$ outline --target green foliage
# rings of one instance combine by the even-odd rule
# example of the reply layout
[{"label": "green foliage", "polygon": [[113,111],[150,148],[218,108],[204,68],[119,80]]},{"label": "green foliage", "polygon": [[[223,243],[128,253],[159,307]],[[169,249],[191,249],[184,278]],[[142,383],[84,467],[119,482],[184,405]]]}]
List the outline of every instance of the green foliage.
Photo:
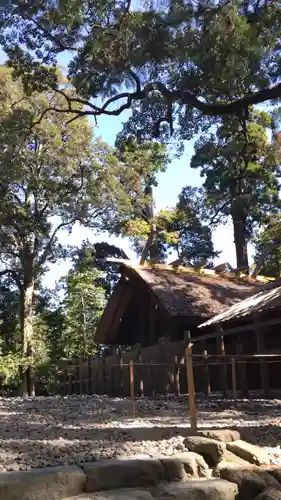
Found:
[{"label": "green foliage", "polygon": [[281,152],[279,143],[274,136],[269,140],[270,127],[274,125],[273,116],[268,113],[251,110],[248,124],[233,117],[225,118],[221,126],[217,128],[216,132],[200,137],[195,146],[195,153],[191,161],[191,167],[200,169],[201,175],[204,179],[204,187],[208,203],[213,211],[213,222],[221,222],[231,215],[234,227],[234,235],[237,257],[237,266],[248,267],[247,256],[243,254],[247,240],[251,237],[257,225],[265,222],[280,205],[279,198],[279,187]]},{"label": "green foliage", "polygon": [[281,276],[281,215],[277,214],[271,218],[270,222],[259,231],[254,240],[255,255],[254,258],[254,267],[257,265],[256,274],[278,278]]},{"label": "green foliage", "polygon": [[208,263],[210,259],[216,257],[219,253],[214,251],[212,240],[211,231],[207,224],[209,216],[203,191],[199,189],[188,186],[182,190],[179,196],[178,202],[175,208],[162,210],[149,221],[138,218],[130,220],[123,228],[123,234],[129,236],[133,240],[136,251],[140,254],[151,231],[151,224],[155,227],[154,245],[157,249],[158,253],[149,258],[151,259],[164,262],[172,251],[176,251],[178,258],[184,263],[188,265],[196,265],[203,262]]},{"label": "green foliage", "polygon": [[31,365],[36,369],[51,358],[55,359],[61,357],[61,353],[57,349],[57,339],[62,335],[62,327],[56,338],[52,338],[52,328],[54,328],[54,322],[57,329],[59,328],[59,322],[57,317],[55,322],[51,321],[53,315],[55,316],[57,312],[51,309],[48,294],[42,289],[39,297],[37,292],[34,307],[33,332],[32,344],[33,342],[32,357],[23,357],[21,345],[20,310],[21,308],[19,291],[13,285],[11,281],[2,278],[0,290],[0,372],[1,384],[5,386],[5,391],[9,387],[15,388],[20,384],[21,371]]},{"label": "green foliage", "polygon": [[[60,96],[48,93],[33,95],[31,99],[23,93],[19,82],[12,82],[9,72],[2,68],[0,72],[5,91],[0,102],[0,138],[2,144],[7,144],[0,157],[0,177],[4,180],[0,204],[1,212],[1,228],[0,235],[2,260],[16,282],[22,284],[24,280],[36,279],[45,272],[47,262],[54,262],[60,257],[65,257],[64,249],[58,242],[58,232],[63,229],[70,231],[76,222],[97,229],[113,229],[119,218],[128,217],[137,207],[139,211],[147,199],[143,190],[142,179],[146,175],[152,176],[152,168],[149,151],[145,151],[143,163],[140,159],[141,154],[135,149],[132,157],[128,151],[118,155],[115,149],[109,147],[99,139],[92,141],[92,131],[86,121],[79,121],[79,125],[66,124],[67,116],[50,111],[41,121],[29,129],[29,124],[34,123],[49,101],[54,107]],[[14,94],[17,94],[18,104],[11,107]]]},{"label": "green foliage", "polygon": [[9,352],[17,352],[19,348],[20,338],[20,326],[19,322],[20,306],[20,298],[19,291],[13,287],[11,282],[2,279],[0,285],[0,324],[1,354],[3,355]]},{"label": "green foliage", "polygon": [[72,254],[72,259],[75,272],[76,271],[83,271],[95,269],[102,272],[99,278],[99,283],[104,289],[106,298],[109,298],[120,276],[119,268],[120,266],[118,262],[111,262],[106,260],[107,258],[124,259],[128,259],[128,257],[122,249],[106,242],[99,242],[93,244],[86,240],[82,244],[80,248],[74,248]]},{"label": "green foliage", "polygon": [[[1,41],[17,76],[22,75],[27,91],[59,87],[57,73],[55,67],[58,55],[67,51],[71,57],[68,67],[68,79],[75,86],[77,93],[90,103],[87,110],[83,110],[82,114],[105,115],[119,115],[124,109],[133,107],[134,111],[130,128],[135,132],[139,129],[147,139],[161,131],[165,135],[177,127],[182,138],[189,138],[202,127],[209,128],[219,115],[240,114],[249,105],[281,97],[281,88],[276,85],[280,74],[280,40],[281,26],[280,19],[281,7],[278,1],[256,0],[207,0],[168,0],[164,5],[160,2],[149,2],[132,6],[130,0],[119,0],[95,1],[83,0],[71,2],[69,9],[62,1],[56,4],[47,2],[43,3],[13,2],[13,8],[2,11],[0,21]],[[73,116],[81,115],[78,105],[79,101],[71,102]],[[210,115],[212,119],[205,120],[204,115]]]},{"label": "green foliage", "polygon": [[3,355],[0,355],[0,373],[1,385],[18,385],[19,381],[20,368],[24,366],[24,361],[27,367],[27,359],[23,360],[19,353],[9,352]]},{"label": "green foliage", "polygon": [[204,190],[186,186],[180,193],[176,209],[176,217],[172,224],[172,230],[178,234],[179,238],[178,242],[174,247],[177,251],[179,258],[184,260],[188,265],[196,265],[201,264],[210,265],[213,259],[220,254],[214,250],[210,225],[210,214]]},{"label": "green foliage", "polygon": [[[146,179],[155,182],[155,172],[161,167],[166,156],[164,149],[153,144],[150,148],[126,148],[122,151],[110,147],[99,139],[93,139],[93,132],[86,118],[74,124],[69,114],[56,112],[65,97],[60,93],[55,92],[34,93],[31,97],[25,93],[21,81],[12,79],[10,70],[0,67],[0,139],[2,147],[0,162],[1,195],[0,200],[0,249],[2,268],[0,272],[13,280],[20,292],[20,341],[23,356],[37,355],[41,348],[40,359],[44,357],[45,343],[39,339],[44,338],[45,318],[37,318],[35,324],[33,319],[34,295],[42,276],[51,264],[68,255],[68,249],[58,241],[59,232],[65,230],[70,233],[75,223],[99,230],[116,231],[121,222],[136,212],[140,213],[150,199],[144,188]],[[73,91],[70,87],[65,95],[73,96]],[[39,333],[36,337],[33,323]]]},{"label": "green foliage", "polygon": [[95,343],[95,333],[97,325],[105,305],[105,291],[100,282],[102,275],[101,271],[85,269],[80,271],[75,271],[71,270],[65,278],[61,280],[64,287],[65,297],[63,303],[63,308],[65,316],[63,333],[61,341],[63,345],[64,353],[64,357],[82,356],[86,356],[97,353],[97,347]]}]

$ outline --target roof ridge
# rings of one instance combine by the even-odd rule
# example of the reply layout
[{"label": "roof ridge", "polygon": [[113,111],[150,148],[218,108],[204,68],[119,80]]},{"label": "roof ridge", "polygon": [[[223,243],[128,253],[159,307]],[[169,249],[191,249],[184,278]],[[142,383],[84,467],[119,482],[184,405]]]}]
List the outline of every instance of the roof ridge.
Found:
[{"label": "roof ridge", "polygon": [[144,265],[140,265],[133,263],[122,263],[123,266],[133,269],[137,272],[143,270],[155,270],[172,272],[179,275],[182,274],[188,274],[194,276],[209,277],[214,278],[219,280],[224,279],[227,281],[234,282],[247,285],[263,284],[266,286],[274,283],[269,283],[275,279],[270,277],[258,276],[254,279],[246,274],[242,274],[238,277],[235,273],[216,272],[212,269],[197,269],[190,267],[176,266],[176,267],[165,264],[151,264],[145,263]]}]

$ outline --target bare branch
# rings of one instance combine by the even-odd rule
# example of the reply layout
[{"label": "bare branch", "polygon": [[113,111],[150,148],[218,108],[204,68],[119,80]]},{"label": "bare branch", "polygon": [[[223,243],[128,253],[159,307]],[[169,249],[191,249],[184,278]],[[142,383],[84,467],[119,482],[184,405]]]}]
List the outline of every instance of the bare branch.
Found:
[{"label": "bare branch", "polygon": [[[88,116],[99,116],[103,115],[112,116],[118,116],[125,110],[130,109],[133,101],[142,100],[149,97],[149,94],[156,91],[160,93],[166,101],[167,107],[167,113],[165,117],[160,118],[156,124],[156,134],[159,133],[160,124],[164,122],[168,123],[172,133],[172,105],[175,103],[197,109],[205,115],[214,116],[221,116],[235,114],[241,116],[249,106],[261,103],[270,100],[281,98],[281,84],[252,93],[231,102],[225,102],[209,103],[201,101],[196,95],[183,89],[169,90],[162,82],[155,82],[148,84],[141,89],[140,81],[136,74],[131,70],[127,70],[134,80],[136,84],[136,92],[124,92],[110,98],[100,107],[84,99],[69,96],[61,89],[53,89],[65,97],[68,106],[64,108],[59,108],[51,106],[45,109],[37,121],[33,123],[33,126],[39,124],[44,117],[49,112],[53,112],[66,113],[75,115],[66,123],[70,123],[81,117]],[[109,106],[126,98],[126,102],[112,110],[108,110]],[[72,106],[76,104],[80,104],[91,109],[78,109]]]},{"label": "bare branch", "polygon": [[78,216],[66,222],[63,222],[56,227],[53,232],[47,244],[45,249],[38,262],[37,267],[40,268],[46,261],[48,257],[52,250],[52,246],[57,235],[60,230],[64,227],[68,225],[74,224],[75,222],[79,221],[79,217]]},{"label": "bare branch", "polygon": [[229,200],[225,200],[227,201],[225,202],[217,209],[215,213],[210,220],[209,225],[211,225],[215,223],[216,222],[218,222],[215,220],[216,218],[219,214],[231,201],[231,199],[227,199]]}]

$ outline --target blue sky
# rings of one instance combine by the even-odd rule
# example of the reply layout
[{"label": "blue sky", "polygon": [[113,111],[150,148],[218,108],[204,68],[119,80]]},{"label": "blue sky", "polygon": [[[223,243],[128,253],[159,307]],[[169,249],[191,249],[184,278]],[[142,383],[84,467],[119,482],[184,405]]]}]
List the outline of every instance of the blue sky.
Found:
[{"label": "blue sky", "polygon": [[[198,171],[190,168],[190,159],[193,153],[193,141],[190,141],[185,144],[185,151],[181,158],[173,160],[166,172],[158,175],[158,185],[154,192],[156,208],[157,211],[163,208],[174,206],[177,200],[178,195],[183,187],[187,185],[196,186],[200,186],[202,182]],[[233,231],[231,223],[230,223],[216,229],[213,233],[213,240],[215,249],[221,251],[220,256],[216,262],[228,262],[234,266],[236,264],[235,251],[233,240]],[[103,116],[98,119],[98,125],[94,135],[101,136],[104,141],[112,145],[114,144],[116,135],[122,128],[122,124],[129,117],[129,112],[125,112],[118,117],[109,117]],[[60,239],[62,243],[70,245],[80,245],[84,239],[88,239],[93,242],[98,241],[109,241],[108,235],[104,233],[97,235],[90,230],[76,225],[70,235],[65,232],[60,233]],[[44,281],[44,285],[52,287],[61,276],[66,273],[69,268],[69,262],[65,261],[54,264],[46,275]],[[134,259],[134,254],[130,247],[128,240],[110,236],[110,243],[121,246],[130,257]],[[58,61],[61,65],[66,66],[69,58],[65,56]],[[5,58],[4,53],[0,51],[0,64],[4,62]]]}]

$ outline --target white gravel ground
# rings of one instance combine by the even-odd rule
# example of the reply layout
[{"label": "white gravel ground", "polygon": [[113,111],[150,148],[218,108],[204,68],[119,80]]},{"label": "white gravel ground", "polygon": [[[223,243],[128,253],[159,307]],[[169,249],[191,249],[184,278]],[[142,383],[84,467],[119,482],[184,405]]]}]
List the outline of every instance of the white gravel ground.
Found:
[{"label": "white gravel ground", "polygon": [[[171,455],[184,449],[183,441],[189,427],[189,423],[186,397],[153,400],[144,399],[136,401],[136,414],[132,417],[132,405],[128,399],[111,399],[105,396],[73,396],[69,397],[51,397],[30,399],[14,398],[0,398],[0,471],[30,470],[31,468],[88,462],[100,458],[146,454],[151,456],[164,455]],[[207,404],[202,402],[198,402],[198,427],[239,427],[243,438],[268,448],[272,462],[281,465],[281,419],[281,400],[264,401],[256,399],[239,401],[235,408],[233,402],[216,400]]]}]

